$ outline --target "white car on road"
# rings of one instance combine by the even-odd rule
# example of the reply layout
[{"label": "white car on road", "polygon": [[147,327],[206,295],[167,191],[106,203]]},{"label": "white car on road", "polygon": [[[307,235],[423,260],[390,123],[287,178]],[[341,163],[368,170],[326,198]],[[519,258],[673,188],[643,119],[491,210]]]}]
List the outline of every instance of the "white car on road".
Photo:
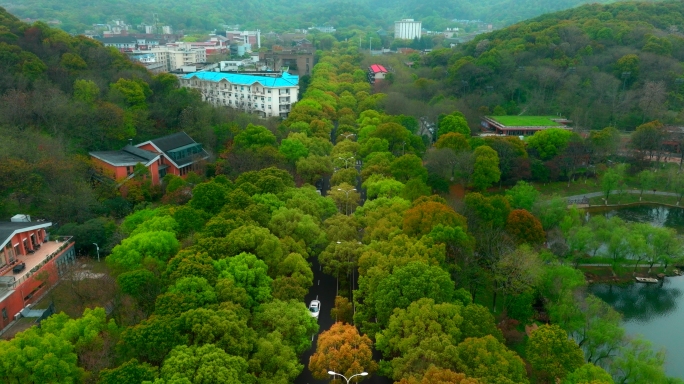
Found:
[{"label": "white car on road", "polygon": [[318,319],[320,311],[320,301],[318,300],[312,300],[309,306],[310,315],[315,318]]}]

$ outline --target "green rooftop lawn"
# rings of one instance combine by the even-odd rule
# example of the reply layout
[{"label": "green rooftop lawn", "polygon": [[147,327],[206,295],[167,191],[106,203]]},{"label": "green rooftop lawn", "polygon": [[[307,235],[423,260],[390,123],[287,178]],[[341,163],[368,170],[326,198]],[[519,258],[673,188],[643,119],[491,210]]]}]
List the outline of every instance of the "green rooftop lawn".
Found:
[{"label": "green rooftop lawn", "polygon": [[562,125],[550,119],[559,118],[555,116],[491,116],[489,117],[504,125],[512,127],[519,126],[560,126]]}]

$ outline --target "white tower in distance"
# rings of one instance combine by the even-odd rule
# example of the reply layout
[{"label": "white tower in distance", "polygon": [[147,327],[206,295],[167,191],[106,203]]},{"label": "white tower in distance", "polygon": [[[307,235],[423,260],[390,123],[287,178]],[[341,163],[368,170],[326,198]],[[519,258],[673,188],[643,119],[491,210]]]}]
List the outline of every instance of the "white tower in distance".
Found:
[{"label": "white tower in distance", "polygon": [[395,22],[395,33],[394,37],[397,39],[403,39],[412,40],[415,38],[421,39],[421,35],[422,23],[413,19],[404,19]]}]

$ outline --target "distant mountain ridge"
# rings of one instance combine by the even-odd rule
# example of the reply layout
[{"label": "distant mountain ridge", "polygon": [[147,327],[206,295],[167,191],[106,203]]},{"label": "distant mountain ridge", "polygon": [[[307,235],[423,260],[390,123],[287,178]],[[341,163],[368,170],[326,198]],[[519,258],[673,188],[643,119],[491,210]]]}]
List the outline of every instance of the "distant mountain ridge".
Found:
[{"label": "distant mountain ridge", "polygon": [[113,1],[99,0],[88,1],[78,0],[65,0],[58,2],[50,0],[0,0],[0,5],[20,18],[61,21],[60,27],[69,32],[78,33],[92,24],[104,23],[117,17],[135,25],[144,22],[151,22],[153,12],[157,13],[161,23],[170,25],[177,29],[198,30],[210,30],[224,24],[240,24],[246,27],[277,31],[310,26],[314,24],[330,24],[341,27],[354,25],[361,27],[390,27],[394,20],[408,17],[422,20],[427,29],[438,29],[451,19],[475,19],[507,25],[545,13],[565,9],[592,2],[607,3],[613,0],[482,0],[478,1],[462,0],[403,0],[388,2],[376,2],[368,0],[302,0],[295,3],[270,0],[225,3],[206,0],[183,1],[177,0],[117,0]]},{"label": "distant mountain ridge", "polygon": [[435,68],[434,73],[444,74],[436,67],[444,67],[448,73],[447,81],[440,75],[445,85],[441,91],[446,96],[457,96],[472,121],[477,120],[477,116],[500,107],[510,114],[543,115],[561,114],[573,120],[580,127],[597,129],[609,126],[630,129],[649,121],[658,120],[667,124],[684,124],[684,90],[684,1],[668,1],[664,2],[623,2],[608,4],[592,4],[544,15],[477,37],[473,41],[453,49],[437,50],[425,57],[424,64]]}]

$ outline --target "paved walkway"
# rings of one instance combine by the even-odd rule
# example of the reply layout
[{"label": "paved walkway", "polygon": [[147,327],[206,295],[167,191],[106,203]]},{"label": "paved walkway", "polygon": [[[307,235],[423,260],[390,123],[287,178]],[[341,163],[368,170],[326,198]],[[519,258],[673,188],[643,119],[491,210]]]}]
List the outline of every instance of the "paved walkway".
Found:
[{"label": "paved walkway", "polygon": [[[613,265],[614,264],[596,263],[598,264],[584,263],[577,266],[582,267],[612,267]],[[633,264],[623,264],[620,266],[624,268],[629,267],[635,267],[635,265]],[[641,263],[637,266],[641,268],[650,267],[650,265]],[[661,267],[664,265],[662,264],[653,264],[652,268],[653,267]]]},{"label": "paved walkway", "polygon": [[[570,196],[565,197],[569,200],[577,200],[587,198],[602,197],[604,194],[604,192],[594,192],[590,193],[583,194]],[[668,196],[679,197],[676,193],[656,191],[644,191],[643,194],[646,195],[651,195]],[[628,189],[623,191],[624,192],[634,194],[639,194],[642,192],[639,190]],[[612,191],[611,194],[617,194],[617,191]]]}]

